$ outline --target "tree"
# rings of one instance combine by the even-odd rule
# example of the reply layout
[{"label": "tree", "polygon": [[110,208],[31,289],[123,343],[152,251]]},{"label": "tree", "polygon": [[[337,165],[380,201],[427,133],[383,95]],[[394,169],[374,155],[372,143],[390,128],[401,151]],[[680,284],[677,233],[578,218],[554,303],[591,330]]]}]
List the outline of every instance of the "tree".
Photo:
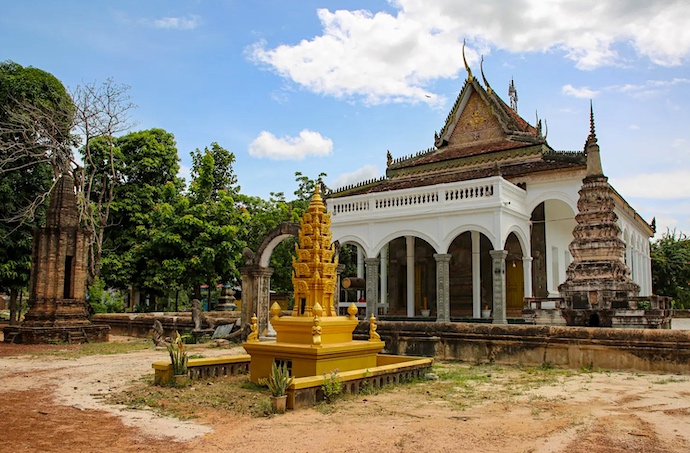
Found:
[{"label": "tree", "polygon": [[111,205],[111,219],[114,226],[106,230],[104,241],[101,273],[106,282],[111,286],[124,289],[131,285],[144,291],[150,291],[155,295],[159,295],[167,288],[163,287],[159,278],[152,274],[154,270],[149,268],[155,265],[151,258],[153,244],[148,243],[154,238],[161,243],[155,232],[165,229],[164,220],[179,202],[183,186],[183,182],[177,175],[179,169],[177,149],[173,135],[161,129],[152,129],[133,133],[117,138],[115,142],[121,156],[121,182],[114,187],[114,199]]},{"label": "tree", "polygon": [[681,232],[673,230],[663,234],[659,240],[651,244],[652,274],[653,289],[655,294],[673,297],[677,308],[690,307],[690,239]]},{"label": "tree", "polygon": [[135,106],[130,101],[129,86],[117,84],[111,78],[102,84],[90,83],[78,86],[72,93],[75,105],[75,117],[74,126],[82,141],[82,145],[79,150],[84,165],[75,169],[75,179],[79,188],[80,223],[91,233],[89,247],[89,282],[99,275],[105,231],[110,224],[110,210],[115,198],[115,187],[123,182],[123,159],[115,136],[129,129],[133,125],[130,119],[130,112]]},{"label": "tree", "polygon": [[[190,186],[194,185],[200,174],[202,166],[206,165],[206,168],[212,168],[210,172],[204,176],[203,181],[209,185],[208,189],[208,198],[214,201],[218,199],[219,191],[224,190],[227,194],[236,195],[239,191],[239,187],[237,187],[237,179],[232,166],[235,161],[235,154],[221,147],[217,142],[212,142],[209,149],[207,146],[202,153],[198,148],[190,154],[193,162],[191,175],[192,179]],[[213,161],[212,167],[209,167],[208,160],[204,165],[204,159],[210,155]]]},{"label": "tree", "polygon": [[19,293],[29,283],[32,243],[32,230],[40,225],[45,215],[44,202],[53,185],[53,176],[67,168],[72,159],[70,149],[71,137],[70,132],[73,107],[72,102],[63,85],[51,74],[36,68],[24,67],[12,62],[0,63],[0,286],[10,288],[10,322],[15,325],[19,320],[17,301]]}]

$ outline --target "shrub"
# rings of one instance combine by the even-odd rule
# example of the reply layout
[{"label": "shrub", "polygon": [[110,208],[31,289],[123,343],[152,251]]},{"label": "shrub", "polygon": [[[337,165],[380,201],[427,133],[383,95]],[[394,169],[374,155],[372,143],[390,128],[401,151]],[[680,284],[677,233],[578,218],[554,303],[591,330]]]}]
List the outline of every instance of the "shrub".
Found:
[{"label": "shrub", "polygon": [[185,352],[184,344],[178,331],[176,333],[176,337],[167,347],[171,359],[173,370],[173,375],[183,375],[187,374],[188,358],[186,350]]},{"label": "shrub", "polygon": [[324,382],[321,387],[322,391],[323,391],[325,400],[329,403],[333,402],[342,392],[343,388],[342,378],[338,375],[338,369],[335,369],[328,374],[324,373]]}]

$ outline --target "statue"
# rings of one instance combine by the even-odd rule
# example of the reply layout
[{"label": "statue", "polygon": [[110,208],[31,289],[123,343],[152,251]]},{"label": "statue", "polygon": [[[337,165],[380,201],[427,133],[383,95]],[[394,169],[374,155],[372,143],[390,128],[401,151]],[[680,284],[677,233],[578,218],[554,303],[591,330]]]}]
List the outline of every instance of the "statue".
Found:
[{"label": "statue", "polygon": [[192,304],[192,319],[194,323],[194,330],[197,331],[201,330],[202,326],[202,309],[200,300],[197,299],[193,299]]},{"label": "statue", "polygon": [[159,320],[155,320],[153,326],[153,336],[152,338],[155,346],[163,346],[167,347],[169,343],[169,338],[165,338],[164,334],[164,330],[162,324]]},{"label": "statue", "polygon": [[370,337],[369,341],[380,341],[380,335],[376,332],[377,328],[376,319],[374,315],[372,314],[369,320],[370,324],[370,328],[369,331]]},{"label": "statue", "polygon": [[242,255],[246,266],[251,266],[254,264],[255,254],[249,247],[245,247],[242,252]]},{"label": "statue", "polygon": [[257,317],[255,313],[251,318],[251,322],[250,326],[251,332],[248,336],[247,338],[247,342],[257,342],[259,341],[258,336],[258,328]]}]

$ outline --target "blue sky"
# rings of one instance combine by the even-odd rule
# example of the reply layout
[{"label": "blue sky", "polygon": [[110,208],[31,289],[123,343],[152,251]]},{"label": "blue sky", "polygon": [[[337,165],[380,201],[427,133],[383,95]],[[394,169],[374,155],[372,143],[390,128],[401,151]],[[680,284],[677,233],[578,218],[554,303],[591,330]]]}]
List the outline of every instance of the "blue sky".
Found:
[{"label": "blue sky", "polygon": [[557,150],[581,150],[589,131],[589,99],[593,99],[597,130],[604,170],[614,186],[648,222],[656,216],[659,233],[674,228],[690,234],[690,2],[683,0],[572,0],[550,1],[526,0],[496,1],[444,0],[350,1],[216,0],[22,1],[0,0],[0,58],[49,71],[71,89],[84,82],[102,82],[108,77],[131,87],[136,130],[159,127],[175,134],[184,175],[188,178],[189,152],[215,141],[236,154],[235,170],[244,193],[265,197],[280,190],[292,198],[296,170],[313,177],[325,171],[327,185],[335,187],[384,174],[387,149],[396,157],[432,147],[434,131],[440,130],[466,76],[461,56],[462,42],[467,39],[467,59],[479,76],[479,55],[484,55],[484,72],[493,89],[508,102],[507,89],[512,77],[518,90],[518,112],[533,125],[536,113],[548,123],[548,143]]}]

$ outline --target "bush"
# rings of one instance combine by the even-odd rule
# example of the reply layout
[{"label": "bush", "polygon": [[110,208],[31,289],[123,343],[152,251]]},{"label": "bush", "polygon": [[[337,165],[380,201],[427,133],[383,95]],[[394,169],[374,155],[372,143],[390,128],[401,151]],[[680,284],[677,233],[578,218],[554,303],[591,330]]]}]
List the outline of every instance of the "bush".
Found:
[{"label": "bush", "polygon": [[105,281],[96,276],[88,291],[87,299],[94,313],[113,313],[122,312],[124,309],[124,303],[122,295],[119,291],[110,290],[106,289]]},{"label": "bush", "polygon": [[321,387],[322,391],[323,391],[326,402],[331,403],[342,393],[343,389],[343,383],[341,378],[338,373],[338,369],[335,369],[328,374],[324,373],[324,382]]}]

